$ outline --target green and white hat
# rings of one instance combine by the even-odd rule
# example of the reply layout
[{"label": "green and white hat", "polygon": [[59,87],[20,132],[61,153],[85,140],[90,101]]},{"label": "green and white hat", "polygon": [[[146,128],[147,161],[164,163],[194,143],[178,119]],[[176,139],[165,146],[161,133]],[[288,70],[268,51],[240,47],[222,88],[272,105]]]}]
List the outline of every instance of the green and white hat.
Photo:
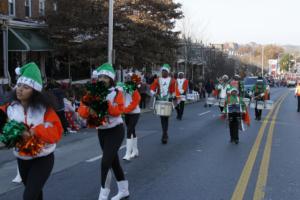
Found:
[{"label": "green and white hat", "polygon": [[230,93],[235,92],[239,93],[238,89],[236,87],[232,87],[231,89],[230,87]]},{"label": "green and white hat", "polygon": [[163,64],[162,68],[161,66],[161,71],[166,70],[168,72],[170,72],[171,69],[169,68],[171,68],[169,64]]},{"label": "green and white hat", "polygon": [[112,65],[108,63],[106,63],[102,65],[95,70],[93,72],[93,77],[103,75],[105,75],[113,79],[114,80],[116,75]]},{"label": "green and white hat", "polygon": [[25,84],[40,92],[42,91],[43,85],[41,73],[39,67],[33,62],[31,62],[21,67],[17,67],[15,70],[16,73],[19,77],[17,81],[17,85],[19,83]]}]

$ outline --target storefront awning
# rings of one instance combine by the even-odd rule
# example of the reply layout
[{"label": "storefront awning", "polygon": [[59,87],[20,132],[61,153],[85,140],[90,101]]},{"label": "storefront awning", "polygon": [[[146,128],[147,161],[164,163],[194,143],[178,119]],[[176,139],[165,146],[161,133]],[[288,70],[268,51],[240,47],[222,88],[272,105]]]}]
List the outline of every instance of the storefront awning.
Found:
[{"label": "storefront awning", "polygon": [[32,29],[25,29],[9,28],[8,39],[8,51],[14,52],[27,51],[40,51],[38,52],[45,51],[51,51],[52,49],[49,43],[46,38],[39,34],[38,30]]}]

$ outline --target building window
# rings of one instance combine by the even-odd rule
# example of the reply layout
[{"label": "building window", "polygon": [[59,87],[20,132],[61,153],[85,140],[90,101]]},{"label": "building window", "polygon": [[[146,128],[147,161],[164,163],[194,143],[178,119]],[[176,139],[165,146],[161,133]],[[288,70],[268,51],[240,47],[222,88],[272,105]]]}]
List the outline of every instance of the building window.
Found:
[{"label": "building window", "polygon": [[32,4],[31,0],[25,0],[25,16],[27,17],[31,17],[32,16],[31,9],[31,2]]},{"label": "building window", "polygon": [[15,16],[15,0],[9,0],[8,3],[9,1],[9,6],[8,7],[9,11],[9,15],[11,16]]},{"label": "building window", "polygon": [[40,16],[44,16],[45,14],[45,0],[39,0],[39,12]]}]

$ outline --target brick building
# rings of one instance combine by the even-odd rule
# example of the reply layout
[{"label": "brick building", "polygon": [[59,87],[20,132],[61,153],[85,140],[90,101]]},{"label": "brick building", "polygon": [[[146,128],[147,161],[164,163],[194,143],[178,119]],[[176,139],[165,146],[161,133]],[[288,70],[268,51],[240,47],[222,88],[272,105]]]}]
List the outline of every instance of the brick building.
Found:
[{"label": "brick building", "polygon": [[46,75],[46,71],[45,67],[51,56],[51,48],[46,38],[41,33],[41,29],[45,28],[46,26],[44,22],[40,20],[45,13],[45,0],[1,0],[0,3],[0,85],[12,82],[14,82],[15,78],[14,68],[30,61],[34,61],[39,65],[44,76]]}]

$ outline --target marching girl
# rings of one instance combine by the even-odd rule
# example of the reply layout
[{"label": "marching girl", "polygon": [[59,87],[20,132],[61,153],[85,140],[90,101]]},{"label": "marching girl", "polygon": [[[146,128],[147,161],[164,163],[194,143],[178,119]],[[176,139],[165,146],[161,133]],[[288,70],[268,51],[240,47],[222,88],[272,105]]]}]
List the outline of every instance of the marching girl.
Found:
[{"label": "marching girl", "polygon": [[[161,71],[162,75],[163,76],[156,78],[150,87],[151,94],[158,100],[161,101],[172,101],[177,98],[180,99],[180,94],[176,85],[176,80],[174,79],[170,76],[170,68],[169,64],[165,64],[161,67]],[[168,142],[168,133],[169,117],[167,116],[160,116],[161,120],[162,132],[162,136],[161,140],[162,144],[167,144]]]},{"label": "marching girl", "polygon": [[227,98],[225,102],[225,107],[223,111],[224,115],[224,117],[228,117],[229,122],[230,136],[230,142],[233,143],[238,144],[239,142],[239,130],[243,124],[242,119],[249,127],[250,125],[250,119],[249,114],[245,105],[242,99],[238,95],[238,89],[234,87],[230,90],[230,94]]},{"label": "marching girl", "polygon": [[141,100],[141,97],[138,91],[137,87],[140,82],[140,78],[135,74],[128,74],[127,80],[125,83],[125,92],[124,90],[125,98],[125,111],[124,109],[125,117],[125,121],[127,128],[126,152],[126,153],[123,158],[124,160],[128,160],[128,161],[133,158],[138,156],[139,154],[137,143],[137,138],[135,130],[135,128],[139,119],[141,110],[140,109],[139,105]]},{"label": "marching girl", "polygon": [[[42,79],[40,71],[38,67],[35,63],[29,63],[18,69],[16,71],[19,76],[15,91],[14,90],[12,101],[4,106],[0,106],[1,114],[1,125],[3,136],[4,136],[4,128],[11,124],[11,129],[6,129],[8,130],[12,130],[13,123],[16,122],[19,127],[26,127],[19,132],[21,140],[17,143],[14,149],[14,154],[17,158],[18,167],[25,189],[23,195],[23,200],[43,200],[43,188],[51,173],[54,163],[54,152],[56,147],[56,143],[60,140],[63,132],[63,128],[59,119],[51,105],[49,98],[42,91]],[[6,131],[8,135],[10,131]]]},{"label": "marching girl", "polygon": [[[114,87],[115,72],[111,64],[104,64],[96,69],[93,74],[98,76],[98,81],[108,88],[104,97],[104,104],[101,106],[107,108],[107,114],[105,117],[105,121],[97,124],[99,142],[102,149],[103,155],[101,165],[101,187],[99,196],[99,200],[107,200],[110,192],[110,188],[106,185],[106,180],[108,177],[109,170],[112,169],[117,180],[118,191],[117,195],[111,199],[114,200],[124,199],[129,197],[128,182],[125,178],[124,173],[119,161],[118,152],[124,138],[125,132],[121,115],[124,111],[124,101],[123,94],[119,90]],[[81,117],[87,118],[88,123],[90,122],[89,118],[95,115],[97,111],[91,108],[93,106],[88,106],[82,101],[78,111]],[[99,91],[102,88],[98,88]]]},{"label": "marching girl", "polygon": [[223,75],[223,76],[220,82],[217,87],[218,92],[218,96],[220,103],[219,107],[222,114],[224,107],[224,106],[222,102],[223,100],[224,102],[227,96],[227,94],[230,88],[230,85],[226,82],[228,82],[228,77],[227,75]]},{"label": "marching girl", "polygon": [[179,72],[178,74],[178,78],[176,79],[177,83],[178,90],[180,94],[180,100],[177,102],[179,102],[176,108],[177,112],[177,118],[178,120],[182,120],[186,98],[186,96],[188,88],[188,84],[189,84],[188,80],[184,78],[184,74],[183,72]]}]

